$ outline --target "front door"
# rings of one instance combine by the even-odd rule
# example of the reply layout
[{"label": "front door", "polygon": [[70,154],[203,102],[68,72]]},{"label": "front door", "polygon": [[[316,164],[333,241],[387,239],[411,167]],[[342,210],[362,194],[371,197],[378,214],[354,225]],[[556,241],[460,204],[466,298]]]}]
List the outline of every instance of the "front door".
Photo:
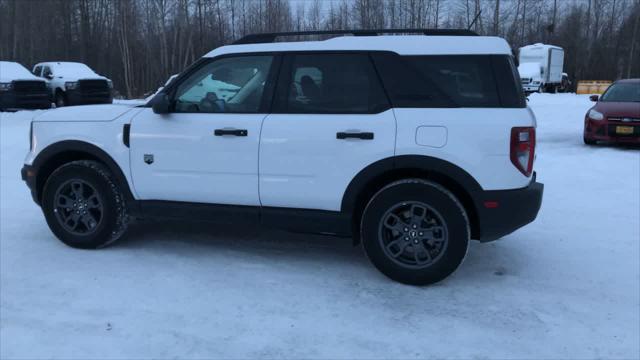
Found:
[{"label": "front door", "polygon": [[259,205],[258,178],[258,156],[260,129],[272,94],[272,80],[270,76],[276,63],[271,55],[224,57],[206,62],[166,90],[172,104],[169,114],[155,114],[151,108],[146,108],[132,120],[130,140],[130,159],[133,182],[136,193],[141,200],[160,200],[216,204]]}]

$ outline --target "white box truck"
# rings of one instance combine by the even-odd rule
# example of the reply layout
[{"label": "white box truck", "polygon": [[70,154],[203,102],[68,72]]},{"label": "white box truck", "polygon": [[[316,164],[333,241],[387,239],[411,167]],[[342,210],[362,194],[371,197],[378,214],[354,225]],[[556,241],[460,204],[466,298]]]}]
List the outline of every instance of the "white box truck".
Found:
[{"label": "white box truck", "polygon": [[564,50],[557,46],[538,43],[536,44],[524,46],[519,49],[519,64],[518,68],[523,88],[526,93],[537,92],[557,92],[558,90],[565,91],[568,86],[568,77],[563,72]]}]

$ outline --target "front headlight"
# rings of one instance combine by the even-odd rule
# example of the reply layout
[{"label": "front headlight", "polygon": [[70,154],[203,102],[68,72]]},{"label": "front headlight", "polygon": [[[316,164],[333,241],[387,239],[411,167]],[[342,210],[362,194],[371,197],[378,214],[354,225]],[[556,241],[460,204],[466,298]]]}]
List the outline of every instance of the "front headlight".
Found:
[{"label": "front headlight", "polygon": [[65,82],[65,88],[68,90],[73,90],[78,88],[78,82]]},{"label": "front headlight", "polygon": [[0,83],[0,91],[8,91],[12,89],[13,87],[12,83],[8,82],[10,83]]},{"label": "front headlight", "polygon": [[602,120],[604,119],[604,115],[601,113],[593,109],[591,109],[588,113],[588,117],[593,120],[598,120],[596,121]]}]

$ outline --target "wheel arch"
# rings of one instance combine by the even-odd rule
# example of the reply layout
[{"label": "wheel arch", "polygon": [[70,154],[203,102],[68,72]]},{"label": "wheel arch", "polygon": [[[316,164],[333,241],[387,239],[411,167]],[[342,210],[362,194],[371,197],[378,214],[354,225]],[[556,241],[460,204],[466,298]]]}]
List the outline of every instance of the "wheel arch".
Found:
[{"label": "wheel arch", "polygon": [[378,191],[391,182],[407,178],[418,178],[433,181],[445,187],[457,197],[464,207],[469,218],[472,238],[478,239],[480,235],[478,212],[474,194],[483,190],[478,182],[468,173],[456,165],[444,160],[432,157],[420,155],[402,155],[383,159],[371,164],[359,172],[349,184],[342,198],[341,212],[352,214],[353,221],[352,226],[355,241],[359,241],[359,219],[370,198]]},{"label": "wheel arch", "polygon": [[121,168],[111,156],[97,146],[84,141],[74,140],[66,140],[49,145],[39,153],[33,161],[32,166],[36,174],[36,179],[35,188],[37,201],[40,203],[45,183],[51,174],[62,165],[72,161],[81,160],[92,160],[97,161],[105,165],[114,177],[125,197],[125,200],[129,203],[134,203],[134,198],[126,178]]}]

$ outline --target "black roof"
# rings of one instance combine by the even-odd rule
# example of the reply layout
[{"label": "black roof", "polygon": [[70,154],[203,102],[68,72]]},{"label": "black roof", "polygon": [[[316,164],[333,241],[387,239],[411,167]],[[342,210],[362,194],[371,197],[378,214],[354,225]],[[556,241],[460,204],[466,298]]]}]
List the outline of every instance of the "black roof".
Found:
[{"label": "black roof", "polygon": [[322,35],[332,35],[377,36],[383,34],[419,34],[431,36],[478,36],[476,32],[465,29],[372,29],[368,30],[335,30],[288,32],[264,33],[246,35],[232,44],[244,44],[267,43],[275,42],[276,38],[286,36],[299,36]]}]

